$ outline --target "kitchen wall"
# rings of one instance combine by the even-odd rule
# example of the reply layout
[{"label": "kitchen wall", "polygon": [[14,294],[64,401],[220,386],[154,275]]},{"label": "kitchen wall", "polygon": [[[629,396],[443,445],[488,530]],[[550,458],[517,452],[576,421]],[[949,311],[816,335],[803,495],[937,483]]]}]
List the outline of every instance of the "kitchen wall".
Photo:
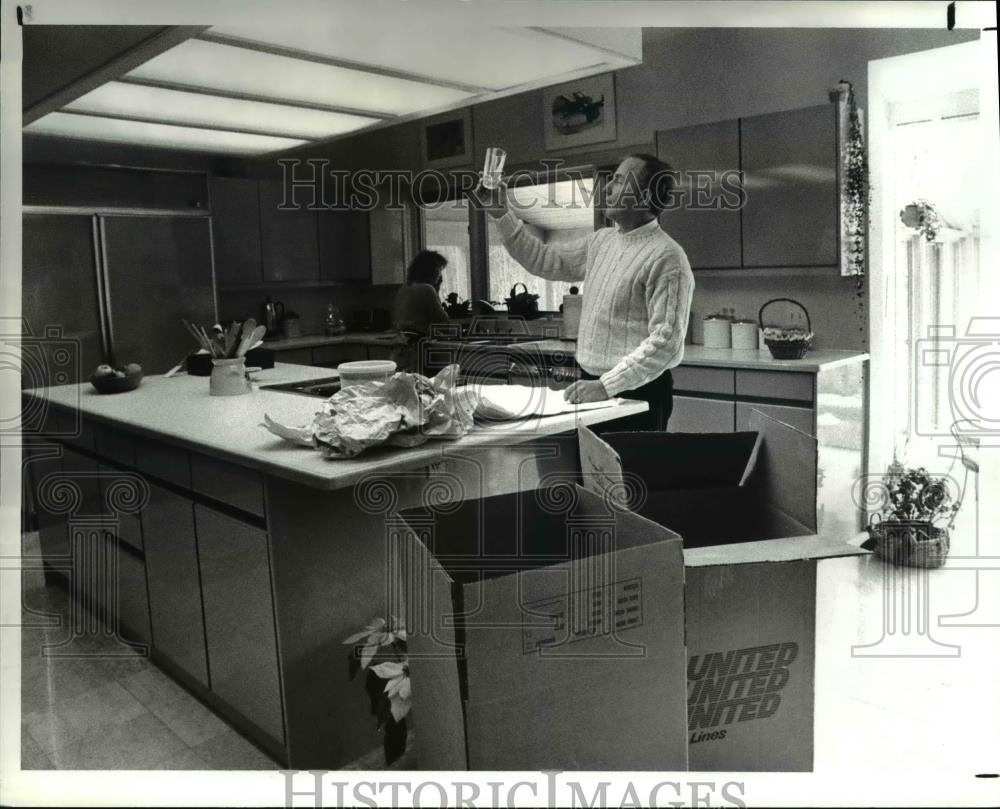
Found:
[{"label": "kitchen wall", "polygon": [[[551,153],[544,151],[542,91],[533,91],[473,106],[473,159],[467,167],[481,166],[485,149],[500,144],[507,150],[509,167],[536,165],[542,158],[563,157],[571,165],[608,162],[629,151],[650,151],[657,130],[827,103],[827,91],[842,79],[853,82],[859,106],[866,107],[868,61],[977,39],[978,30],[761,28],[757,29],[646,29],[643,33],[643,64],[616,72],[617,136],[616,142]],[[824,270],[804,275],[775,274],[744,276],[734,273],[697,272],[692,337],[701,341],[700,317],[722,307],[735,306],[739,316],[755,318],[758,306],[770,298],[782,296],[802,300],[813,316],[817,347],[863,349],[867,330],[866,298],[859,299],[853,281]],[[408,123],[288,154],[327,157],[339,168],[420,168],[419,122]],[[238,167],[243,171],[276,173],[273,160]]]}]

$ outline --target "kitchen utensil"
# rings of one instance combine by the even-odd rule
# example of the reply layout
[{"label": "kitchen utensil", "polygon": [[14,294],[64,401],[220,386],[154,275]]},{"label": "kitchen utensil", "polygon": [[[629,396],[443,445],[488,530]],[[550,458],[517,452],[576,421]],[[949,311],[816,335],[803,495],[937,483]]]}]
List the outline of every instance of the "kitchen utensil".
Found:
[{"label": "kitchen utensil", "polygon": [[758,324],[754,321],[748,321],[743,320],[732,323],[731,336],[732,348],[735,350],[758,350],[758,333],[759,329]]},{"label": "kitchen utensil", "polygon": [[248,376],[243,355],[233,358],[213,358],[212,362],[213,366],[210,378],[210,395],[217,396],[226,396],[246,394],[252,390]]},{"label": "kitchen utensil", "polygon": [[[237,356],[241,357],[249,350],[255,347],[261,343],[266,333],[265,325],[255,326],[248,334],[245,326],[244,331],[244,335],[237,350]],[[252,321],[247,321],[248,324],[252,324]]]},{"label": "kitchen utensil", "polygon": [[489,147],[486,152],[482,177],[482,184],[484,188],[491,190],[495,189],[500,186],[502,179],[502,171],[506,160],[507,154],[502,148],[496,147]]},{"label": "kitchen utensil", "polygon": [[397,366],[395,362],[386,360],[373,360],[369,361],[357,361],[341,363],[337,367],[342,387],[347,387],[365,382],[387,379],[395,373]]},{"label": "kitchen utensil", "polygon": [[732,347],[732,338],[731,333],[732,323],[730,319],[711,314],[703,319],[703,343],[705,348],[722,349],[728,349]]},{"label": "kitchen utensil", "polygon": [[[794,299],[784,298],[776,298],[768,301],[759,308],[758,321],[764,335],[765,343],[774,359],[798,359],[803,358],[811,345],[813,335],[809,314],[804,305]],[[796,327],[764,326],[763,314],[767,306],[777,302],[786,302],[791,303],[799,307],[805,315],[807,329]]]},{"label": "kitchen utensil", "polygon": [[263,314],[262,320],[267,335],[273,335],[277,333],[281,322],[285,316],[285,307],[283,303],[279,301],[274,301],[268,296],[262,306]]}]

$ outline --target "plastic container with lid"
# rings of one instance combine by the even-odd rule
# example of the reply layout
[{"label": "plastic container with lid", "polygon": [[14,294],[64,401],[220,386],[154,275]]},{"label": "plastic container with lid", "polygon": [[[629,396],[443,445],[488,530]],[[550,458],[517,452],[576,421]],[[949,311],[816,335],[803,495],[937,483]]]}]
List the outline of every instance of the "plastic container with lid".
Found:
[{"label": "plastic container with lid", "polygon": [[337,371],[340,377],[341,389],[357,384],[388,379],[396,372],[397,366],[395,362],[386,360],[367,360],[365,361],[354,361],[342,363],[337,366]]}]

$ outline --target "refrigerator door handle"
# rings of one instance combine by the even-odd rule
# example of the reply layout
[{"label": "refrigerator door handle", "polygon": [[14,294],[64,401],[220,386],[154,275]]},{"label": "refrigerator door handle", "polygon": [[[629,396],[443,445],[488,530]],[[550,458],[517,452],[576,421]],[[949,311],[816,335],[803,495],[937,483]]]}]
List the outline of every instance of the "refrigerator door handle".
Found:
[{"label": "refrigerator door handle", "polygon": [[106,363],[115,366],[114,337],[110,292],[108,286],[107,255],[106,244],[105,217],[96,213],[93,218],[95,250],[95,266],[97,281],[101,339]]}]

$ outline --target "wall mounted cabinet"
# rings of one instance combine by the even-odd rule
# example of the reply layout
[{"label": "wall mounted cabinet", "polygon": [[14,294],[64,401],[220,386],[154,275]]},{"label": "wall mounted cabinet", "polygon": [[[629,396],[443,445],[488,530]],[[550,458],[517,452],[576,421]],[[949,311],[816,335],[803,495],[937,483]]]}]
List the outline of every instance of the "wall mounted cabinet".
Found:
[{"label": "wall mounted cabinet", "polygon": [[321,280],[366,283],[371,282],[371,250],[369,234],[369,216],[367,211],[339,210],[319,211],[318,218],[319,260],[319,276]]},{"label": "wall mounted cabinet", "polygon": [[283,183],[277,180],[267,180],[259,183],[262,277],[263,282],[319,280],[319,255],[317,211],[301,207],[297,209],[283,209],[278,207],[285,203]]},{"label": "wall mounted cabinet", "polygon": [[[705,183],[698,206],[692,206],[691,190],[684,195],[685,208],[664,212],[663,226],[685,250],[694,270],[836,267],[839,261],[839,160],[837,106],[831,103],[818,106],[656,132],[657,154],[678,172],[681,183],[695,183],[697,171],[722,172],[737,168],[743,173],[742,189],[746,194],[740,211],[723,210],[724,204],[740,187],[737,181]],[[701,201],[711,206],[719,202],[719,207],[700,208]]]}]

